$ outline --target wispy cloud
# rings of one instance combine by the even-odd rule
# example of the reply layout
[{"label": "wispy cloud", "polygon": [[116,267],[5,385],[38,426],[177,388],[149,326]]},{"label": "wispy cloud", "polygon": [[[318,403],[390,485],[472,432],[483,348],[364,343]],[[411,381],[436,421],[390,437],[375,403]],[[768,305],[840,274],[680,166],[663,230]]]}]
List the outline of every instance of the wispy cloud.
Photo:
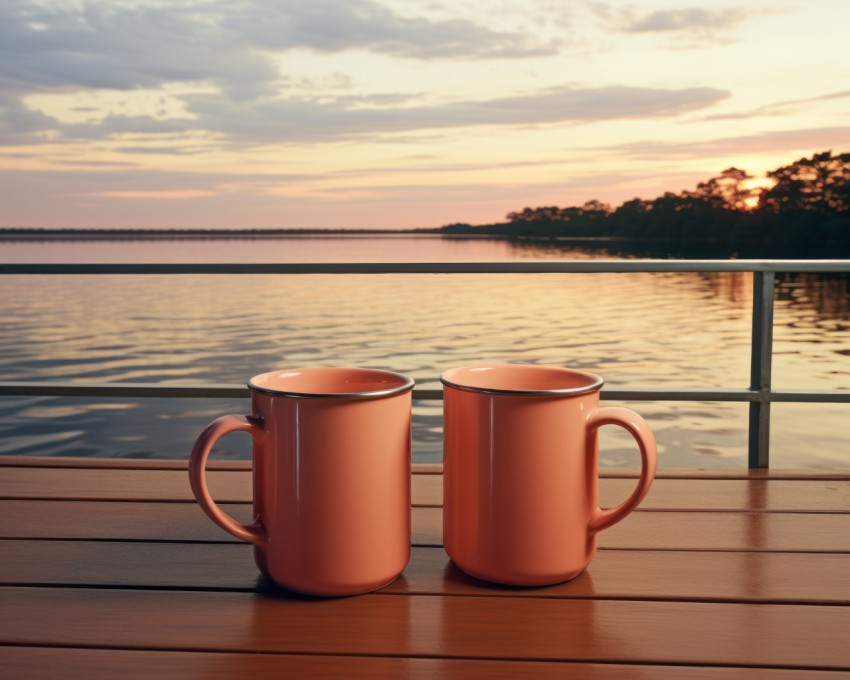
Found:
[{"label": "wispy cloud", "polygon": [[22,92],[49,91],[56,88],[100,88],[122,90],[156,86],[168,82],[212,80],[236,97],[258,94],[279,75],[272,61],[222,25],[220,14],[212,17],[203,8],[193,9],[191,4],[133,6],[85,1],[79,4],[37,4],[12,0],[0,4],[0,85],[5,91]]},{"label": "wispy cloud", "polygon": [[299,46],[321,51],[333,52],[354,48],[364,48],[375,52],[408,58],[426,59],[445,58],[514,58],[554,54],[557,46],[548,41],[542,41],[529,34],[496,31],[464,19],[434,20],[398,16],[385,6],[366,0],[285,0],[270,4],[264,4],[255,11],[244,12],[241,5],[228,20],[228,26],[248,39],[253,45],[273,50],[281,50]]},{"label": "wispy cloud", "polygon": [[[766,0],[748,3],[579,1],[527,0],[273,0],[0,0],[0,199],[4,220],[85,225],[140,224],[149,219],[175,226],[212,220],[218,224],[371,225],[377,214],[393,225],[392,211],[415,220],[449,200],[448,220],[491,214],[493,204],[512,209],[537,201],[576,201],[664,191],[664,185],[731,159],[775,161],[778,153],[806,155],[817,149],[850,147],[850,132],[842,116],[850,92],[842,88],[841,30],[850,10],[834,2],[833,22],[824,23],[817,3],[780,8]],[[818,37],[817,50],[789,51],[788,36],[796,33]],[[711,52],[670,55],[670,49],[711,46]],[[834,90],[814,98],[812,86],[831,82]],[[779,124],[787,130],[746,135]],[[734,41],[742,43],[728,51],[718,45]]]},{"label": "wispy cloud", "polygon": [[[194,131],[208,133],[226,147],[230,142],[263,144],[336,139],[479,125],[530,125],[671,116],[712,106],[730,93],[711,87],[668,89],[631,86],[565,87],[479,100],[463,100],[437,105],[396,92],[353,94],[332,90],[322,97],[312,88],[292,88],[298,83],[280,71],[280,56],[295,48],[334,53],[357,48],[401,58],[422,60],[522,58],[554,53],[552,40],[519,31],[497,31],[465,19],[430,19],[400,15],[372,0],[279,0],[273,3],[251,0],[236,4],[218,0],[202,3],[186,0],[165,4],[120,4],[90,0],[75,3],[10,0],[0,4],[0,144],[32,144],[45,140],[101,140],[130,135],[178,135]],[[185,105],[184,115],[166,117],[118,111],[84,122],[61,121],[22,103],[27,94],[80,90],[149,90],[173,83],[206,83],[205,91],[170,95]],[[663,25],[719,25],[733,21],[729,12],[682,11],[655,14],[633,23],[630,30]],[[152,154],[187,154],[185,146],[152,146],[144,151],[132,142],[121,148]]]},{"label": "wispy cloud", "polygon": [[6,94],[0,89],[0,145],[9,144],[22,144],[37,143],[44,140],[37,134],[41,131],[53,129],[56,125],[57,121],[41,112],[33,110],[27,107],[15,96]]},{"label": "wispy cloud", "polygon": [[466,20],[437,20],[403,17],[370,0],[278,0],[274,3],[251,0],[235,3],[219,1],[200,3],[185,0],[160,4],[122,4],[84,0],[78,3],[34,3],[23,0],[5,0],[0,6],[0,83],[6,91],[75,86],[124,90],[158,85],[166,82],[215,81],[236,101],[261,95],[281,75],[270,54],[300,47],[328,53],[360,48],[405,58],[430,59],[520,58],[554,53],[555,46],[532,35],[515,32],[498,32]]},{"label": "wispy cloud", "polygon": [[735,27],[751,14],[745,10],[739,9],[728,9],[710,10],[699,8],[688,8],[656,11],[648,15],[636,18],[624,25],[622,30],[635,33],[648,32],[695,31],[709,31],[724,30]]},{"label": "wispy cloud", "polygon": [[694,122],[730,120],[737,120],[762,117],[770,117],[790,114],[798,110],[800,106],[850,97],[850,89],[818,96],[801,99],[790,100],[773,103],[745,111],[715,114],[697,118]]},{"label": "wispy cloud", "polygon": [[[324,53],[364,50],[403,59],[438,60],[514,59],[554,54],[557,50],[551,39],[517,31],[497,31],[465,19],[433,19],[402,16],[372,0],[294,0],[226,2],[221,0],[199,3],[189,0],[150,4],[117,3],[89,0],[76,3],[8,0],[0,3],[0,144],[37,144],[41,132],[60,129],[67,138],[93,138],[122,132],[161,133],[180,131],[197,127],[173,117],[110,115],[97,124],[62,125],[43,112],[28,107],[22,102],[27,95],[86,90],[130,91],[179,84],[205,84],[207,90],[216,92],[215,98],[195,98],[196,105],[208,111],[214,107],[223,115],[239,110],[247,119],[263,120],[265,110],[293,114],[318,112],[328,117],[327,110],[308,101],[278,100],[278,94],[296,84],[280,68],[287,52],[298,48]],[[385,105],[402,96],[388,92]],[[344,101],[336,109],[344,111]]]},{"label": "wispy cloud", "polygon": [[736,156],[750,153],[811,151],[813,149],[825,149],[842,150],[850,148],[850,126],[844,127],[781,130],[701,141],[680,143],[657,140],[651,140],[590,149],[599,152],[609,152],[619,157],[628,157],[646,161],[653,161],[669,159],[714,158],[720,156]]},{"label": "wispy cloud", "polygon": [[126,133],[162,135],[200,130],[218,135],[222,142],[265,144],[335,139],[444,128],[489,125],[534,125],[607,120],[667,117],[712,106],[729,96],[729,92],[705,87],[674,89],[611,86],[596,88],[557,88],[533,93],[482,100],[459,101],[438,106],[374,106],[375,98],[347,95],[333,99],[283,98],[260,99],[249,104],[236,102],[221,94],[196,94],[184,96],[193,118],[156,119],[150,116],[110,115],[95,123],[61,124],[55,120],[41,123],[45,128],[57,130],[67,139],[103,139]]},{"label": "wispy cloud", "polygon": [[239,184],[246,186],[260,186],[264,192],[278,186],[296,182],[314,181],[322,175],[303,173],[260,173],[237,175],[223,173],[156,170],[129,168],[118,173],[104,168],[82,172],[76,169],[60,170],[0,170],[0,197],[11,198],[24,187],[35,187],[35,193],[57,197],[95,196],[130,197],[151,194],[166,195],[170,191],[188,192],[193,197],[211,196],[216,194],[235,193],[240,190]]},{"label": "wispy cloud", "polygon": [[655,89],[619,86],[587,89],[566,87],[537,93],[477,101],[460,101],[439,106],[380,108],[363,107],[357,97],[340,98],[329,102],[289,99],[269,101],[254,107],[248,112],[219,97],[194,94],[188,98],[190,108],[203,126],[235,138],[285,141],[311,139],[324,139],[383,133],[483,125],[525,125],[668,116],[709,106],[726,97],[729,93],[709,88],[690,88],[679,90]]},{"label": "wispy cloud", "polygon": [[[135,163],[127,161],[108,161],[89,159],[58,159],[53,162],[59,166],[65,166],[87,168],[131,168],[136,166]],[[28,156],[32,158],[35,154]]]},{"label": "wispy cloud", "polygon": [[691,49],[733,42],[735,30],[745,21],[766,14],[774,14],[782,10],[733,7],[708,9],[701,7],[678,8],[658,10],[646,13],[633,4],[622,6],[604,2],[590,2],[586,5],[607,30],[630,34],[656,34],[664,39],[662,46],[674,49]]},{"label": "wispy cloud", "polygon": [[[453,179],[444,181],[383,183],[370,181],[366,172],[362,183],[352,184],[346,173],[292,175],[256,174],[236,177],[219,173],[153,172],[137,169],[115,172],[93,170],[85,173],[73,171],[0,171],[0,200],[7,201],[16,196],[15,207],[25,207],[36,202],[39,196],[50,195],[52,204],[67,215],[65,224],[72,223],[82,201],[86,204],[88,219],[104,214],[118,203],[125,207],[120,224],[127,226],[146,226],[151,214],[150,200],[155,199],[157,205],[180,211],[180,225],[229,226],[224,216],[209,214],[210,206],[220,206],[231,217],[241,211],[243,217],[252,212],[245,209],[245,198],[251,198],[252,206],[268,217],[277,211],[274,224],[300,225],[289,221],[283,207],[309,206],[311,210],[329,210],[327,201],[343,201],[353,206],[403,205],[412,201],[430,204],[500,204],[505,211],[526,205],[529,195],[552,201],[554,196],[574,195],[578,201],[589,192],[595,195],[646,177],[643,172],[596,171],[570,177],[565,167],[548,174],[548,180],[531,184],[516,182],[495,185],[492,181],[477,181],[472,171],[468,181]],[[437,226],[426,221],[409,226]],[[146,206],[138,215],[135,206]],[[445,218],[460,217],[455,213]],[[171,222],[161,226],[176,226]]]},{"label": "wispy cloud", "polygon": [[180,189],[164,189],[166,190],[130,191],[114,191],[94,192],[89,195],[94,196],[98,196],[108,198],[120,198],[170,200],[184,200],[215,195],[215,192],[202,190]]}]

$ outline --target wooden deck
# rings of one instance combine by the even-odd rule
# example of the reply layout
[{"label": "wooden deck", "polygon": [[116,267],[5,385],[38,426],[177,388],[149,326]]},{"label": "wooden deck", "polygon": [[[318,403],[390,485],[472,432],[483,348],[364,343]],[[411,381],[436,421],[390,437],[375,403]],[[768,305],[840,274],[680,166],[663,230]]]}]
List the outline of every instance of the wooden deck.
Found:
[{"label": "wooden deck", "polygon": [[[441,479],[438,467],[419,466],[413,476],[413,552],[403,576],[378,593],[342,599],[311,599],[280,592],[259,578],[249,547],[217,528],[192,500],[184,462],[0,458],[0,678],[275,678],[279,677],[412,678],[598,678],[781,679],[850,677],[850,473],[815,476],[785,472],[661,472],[641,510],[599,536],[600,551],[588,571],[570,583],[544,588],[507,588],[475,581],[453,567],[441,547]],[[210,487],[236,518],[249,520],[251,484],[247,463],[211,463]],[[615,504],[631,490],[633,474],[614,471],[599,482],[602,504]]]}]

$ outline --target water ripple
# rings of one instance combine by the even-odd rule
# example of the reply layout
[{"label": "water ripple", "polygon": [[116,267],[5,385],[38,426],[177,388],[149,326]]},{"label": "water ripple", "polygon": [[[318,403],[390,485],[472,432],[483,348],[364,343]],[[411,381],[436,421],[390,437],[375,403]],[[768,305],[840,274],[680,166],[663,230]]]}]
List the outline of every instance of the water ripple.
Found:
[{"label": "water ripple", "polygon": [[[413,376],[421,388],[438,389],[438,374],[450,367],[490,360],[568,365],[602,374],[609,388],[746,388],[749,380],[751,276],[742,274],[613,274],[297,276],[246,275],[0,277],[0,380],[51,380],[186,383],[243,383],[252,375],[277,368],[318,365],[360,365],[392,369]],[[0,429],[6,454],[71,455],[186,458],[195,436],[216,413],[246,411],[248,400],[78,400],[55,398],[40,400],[0,397]],[[777,287],[774,385],[807,389],[849,389],[850,381],[850,310],[846,280],[786,277]],[[748,406],[734,403],[694,404],[649,402],[629,404],[646,417],[658,434],[662,465],[680,467],[744,467]],[[847,405],[782,405],[772,427],[776,459],[792,467],[845,466]],[[424,401],[414,407],[414,456],[419,462],[440,460],[441,406]],[[634,445],[627,436],[605,430],[601,460],[607,465],[635,465]],[[217,457],[245,457],[251,448],[237,438],[216,448]],[[499,259],[530,256],[502,243]],[[547,257],[587,256],[547,250]],[[445,245],[439,260],[450,261],[449,245]],[[400,250],[387,260],[411,259]]]}]

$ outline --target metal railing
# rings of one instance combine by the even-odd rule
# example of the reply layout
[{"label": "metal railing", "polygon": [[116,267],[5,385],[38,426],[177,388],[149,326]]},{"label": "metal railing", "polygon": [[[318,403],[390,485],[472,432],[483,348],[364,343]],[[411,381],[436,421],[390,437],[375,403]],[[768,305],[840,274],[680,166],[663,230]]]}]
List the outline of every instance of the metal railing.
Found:
[{"label": "metal railing", "polygon": [[[413,263],[176,263],[106,264],[0,264],[0,275],[89,275],[112,274],[128,275],[245,274],[448,274],[686,272],[700,273],[729,272],[753,273],[753,296],[750,379],[748,388],[655,390],[649,389],[602,389],[602,396],[607,399],[629,401],[713,401],[749,403],[748,466],[752,468],[769,468],[770,404],[777,402],[813,402],[850,403],[850,391],[826,390],[774,390],[771,385],[774,285],[776,273],[850,273],[850,260],[596,260],[574,261],[552,260],[548,261]],[[0,395],[215,398],[248,396],[247,387],[233,384],[167,385],[147,383],[19,382],[0,382]],[[441,400],[442,390],[413,389],[413,399]]]}]

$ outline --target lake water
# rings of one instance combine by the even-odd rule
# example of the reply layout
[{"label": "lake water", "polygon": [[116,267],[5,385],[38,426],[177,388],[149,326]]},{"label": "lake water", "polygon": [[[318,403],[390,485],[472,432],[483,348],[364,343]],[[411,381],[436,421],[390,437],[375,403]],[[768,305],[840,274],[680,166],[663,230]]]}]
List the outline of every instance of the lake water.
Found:
[{"label": "lake water", "polygon": [[[752,290],[751,274],[622,274],[352,275],[0,276],[0,380],[110,381],[180,383],[242,383],[255,374],[273,369],[332,364],[386,368],[412,376],[421,388],[439,388],[438,374],[451,367],[490,360],[564,365],[600,373],[610,388],[745,388],[748,383]],[[283,239],[23,242],[0,242],[0,262],[226,262],[455,261],[611,258],[611,254],[500,240],[394,236],[328,236]],[[169,399],[0,397],[0,454],[186,459],[197,434],[212,419],[227,412],[246,413],[248,399]],[[800,275],[778,280],[773,370],[775,388],[850,389],[850,297],[847,279]],[[746,467],[747,405],[738,403],[638,402],[626,404],[643,414],[657,435],[662,467]],[[771,466],[779,468],[850,468],[850,404],[776,404],[772,407]],[[417,402],[414,407],[414,461],[437,462],[441,459],[441,402]],[[637,454],[629,436],[606,427],[601,438],[601,464],[611,466],[637,466]],[[215,449],[214,458],[250,458],[250,439],[243,433],[225,438]]]}]

